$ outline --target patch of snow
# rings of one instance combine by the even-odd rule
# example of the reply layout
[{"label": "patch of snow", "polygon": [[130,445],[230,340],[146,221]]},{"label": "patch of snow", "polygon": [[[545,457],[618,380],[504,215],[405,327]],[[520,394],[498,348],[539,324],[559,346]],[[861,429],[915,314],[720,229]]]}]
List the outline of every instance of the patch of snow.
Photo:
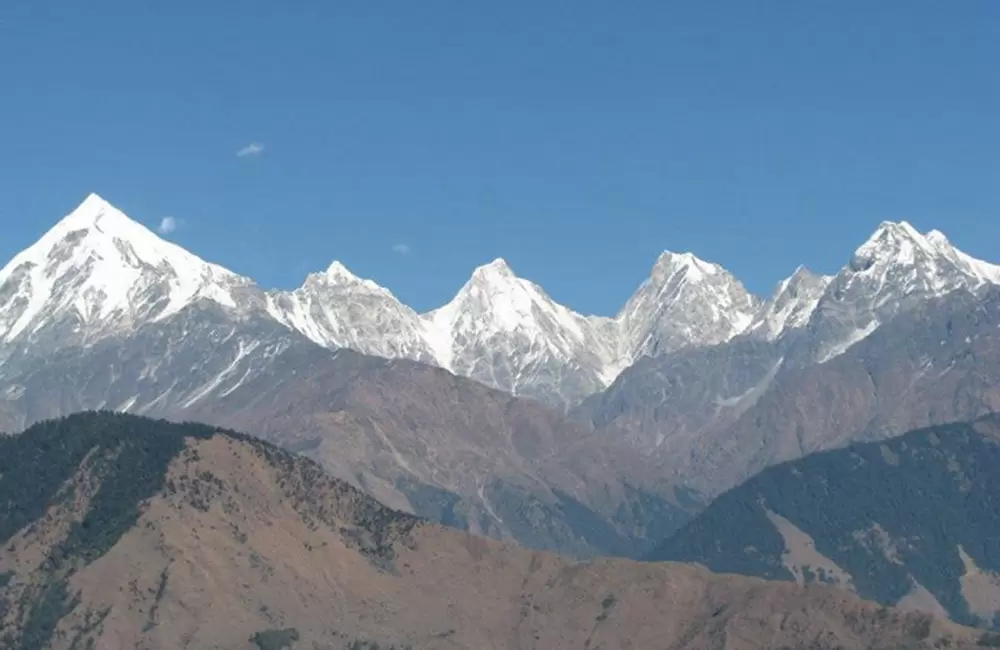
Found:
[{"label": "patch of snow", "polygon": [[841,341],[829,347],[824,353],[820,354],[817,358],[817,363],[825,363],[836,357],[841,355],[854,345],[868,337],[872,333],[880,326],[878,320],[873,320],[865,326],[849,331]]},{"label": "patch of snow", "polygon": [[[258,341],[244,342],[242,339],[237,342],[237,350],[235,356],[228,366],[212,379],[204,384],[201,389],[196,392],[187,399],[181,404],[182,408],[187,408],[208,396],[226,380],[238,367],[241,361],[247,358],[260,344]],[[246,372],[240,381],[244,381],[247,375]]]}]

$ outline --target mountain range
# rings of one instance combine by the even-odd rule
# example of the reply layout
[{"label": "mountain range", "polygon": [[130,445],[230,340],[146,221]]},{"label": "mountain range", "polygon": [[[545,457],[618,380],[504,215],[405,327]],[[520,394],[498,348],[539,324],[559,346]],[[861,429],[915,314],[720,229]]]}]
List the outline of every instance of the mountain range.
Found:
[{"label": "mountain range", "polygon": [[373,282],[357,278],[336,262],[291,292],[268,290],[165,241],[94,194],[0,271],[0,431],[17,432],[38,421],[90,409],[109,409],[178,420],[195,420],[251,431],[318,460],[334,474],[395,507],[478,533],[580,555],[643,555],[719,494],[775,463],[859,441],[887,438],[918,427],[979,417],[1000,408],[1000,269],[958,251],[938,231],[922,234],[906,223],[883,222],[835,276],[818,276],[800,267],[767,299],[750,295],[731,273],[689,254],[665,253],[616,317],[584,316],[558,304],[499,260],[477,269],[450,304],[420,315]]},{"label": "mountain range", "polygon": [[389,290],[356,276],[336,261],[324,272],[310,274],[295,291],[263,290],[249,279],[206,262],[155,235],[98,196],[92,195],[0,272],[0,345],[58,340],[65,344],[90,342],[165,319],[198,302],[209,303],[239,318],[266,317],[326,348],[347,348],[371,355],[430,363],[505,391],[566,409],[609,386],[625,369],[644,357],[661,357],[680,350],[702,348],[742,338],[778,342],[808,328],[813,334],[812,361],[824,362],[840,354],[896,315],[921,301],[961,289],[971,290],[1000,282],[1000,267],[973,259],[952,246],[939,231],[921,234],[905,222],[884,222],[835,277],[818,276],[800,267],[767,300],[751,295],[729,271],[687,253],[663,252],[650,274],[615,317],[585,316],[555,302],[538,285],[518,277],[501,258],[476,269],[451,302],[423,315],[401,303]]},{"label": "mountain range", "polygon": [[834,587],[785,583],[712,573],[691,565],[607,559],[581,562],[451,530],[390,509],[351,486],[325,474],[316,463],[248,436],[196,424],[176,424],[114,413],[85,413],[37,424],[18,436],[0,438],[0,615],[0,642],[11,650],[100,650],[197,648],[375,650],[552,649],[668,648],[678,650],[776,648],[961,649],[993,646],[997,637],[927,614],[882,607]]},{"label": "mountain range", "polygon": [[300,288],[290,292],[261,290],[253,281],[206,262],[162,239],[96,195],[91,195],[32,246],[18,255],[0,273],[0,344],[85,343],[133,331],[145,323],[162,321],[195,303],[211,304],[237,318],[257,317],[272,320],[326,348],[347,348],[371,355],[430,363],[505,391],[565,407],[607,386],[623,368],[640,356],[726,341],[747,327],[758,305],[739,282],[724,270],[687,254],[663,253],[650,276],[615,318],[584,316],[554,302],[540,286],[518,277],[501,258],[478,268],[449,304],[422,315],[401,303],[389,290],[354,275],[337,261],[322,273],[310,274]]}]

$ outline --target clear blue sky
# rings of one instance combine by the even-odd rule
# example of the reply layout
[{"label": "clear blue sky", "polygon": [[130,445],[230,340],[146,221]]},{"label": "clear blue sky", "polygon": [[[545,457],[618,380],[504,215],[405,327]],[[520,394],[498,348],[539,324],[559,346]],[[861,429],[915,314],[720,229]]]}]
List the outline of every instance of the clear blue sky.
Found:
[{"label": "clear blue sky", "polygon": [[[447,301],[477,265],[501,256],[560,300],[584,312],[613,313],[644,277],[660,250],[690,250],[737,273],[752,290],[764,293],[802,261],[823,272],[835,271],[881,220],[906,218],[922,229],[940,228],[970,254],[1000,260],[1000,2],[989,0],[638,2],[559,0],[502,2],[317,0],[310,2],[102,1],[0,2],[0,256],[6,261],[93,190],[149,225],[173,215],[181,224],[170,237],[200,255],[271,286],[291,287],[335,259],[387,286],[419,310]],[[235,155],[253,142],[264,145],[258,155]]]}]

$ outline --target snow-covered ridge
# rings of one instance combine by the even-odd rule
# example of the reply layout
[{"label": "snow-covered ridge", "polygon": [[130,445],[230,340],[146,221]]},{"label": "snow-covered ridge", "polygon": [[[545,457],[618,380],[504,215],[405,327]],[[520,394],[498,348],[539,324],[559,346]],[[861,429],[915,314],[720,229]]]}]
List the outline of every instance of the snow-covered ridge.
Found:
[{"label": "snow-covered ridge", "polygon": [[327,348],[343,347],[390,358],[408,358],[434,364],[514,393],[539,396],[550,402],[565,403],[605,387],[641,356],[666,354],[682,348],[721,344],[743,335],[773,341],[805,328],[818,333],[817,361],[827,360],[865,337],[910,302],[987,283],[1000,284],[1000,267],[962,254],[938,230],[922,234],[906,222],[884,222],[836,276],[818,276],[801,266],[765,300],[754,296],[726,269],[687,253],[663,252],[648,277],[615,317],[585,316],[555,302],[536,284],[517,276],[502,258],[477,268],[448,304],[424,314],[417,313],[375,282],[357,277],[338,261],[310,276],[294,291],[262,291],[250,280],[206,261],[163,239],[95,195],[90,195],[80,206],[0,271],[0,343],[29,342],[47,327],[58,327],[59,338],[69,344],[92,341],[170,316],[199,301],[244,317],[251,315],[271,319]]}]

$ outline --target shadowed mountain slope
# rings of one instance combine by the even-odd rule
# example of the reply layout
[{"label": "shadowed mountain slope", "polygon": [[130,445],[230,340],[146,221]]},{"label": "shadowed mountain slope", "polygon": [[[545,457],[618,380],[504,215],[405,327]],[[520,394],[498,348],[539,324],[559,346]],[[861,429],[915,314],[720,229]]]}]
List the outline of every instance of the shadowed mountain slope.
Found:
[{"label": "shadowed mountain slope", "polygon": [[918,430],[894,439],[820,453],[771,468],[721,496],[700,515],[657,548],[649,559],[698,562],[714,570],[777,579],[834,584],[884,604],[945,614],[965,624],[1000,625],[1000,487],[996,477],[1000,461],[1000,417],[993,416],[971,424],[944,425]]}]

